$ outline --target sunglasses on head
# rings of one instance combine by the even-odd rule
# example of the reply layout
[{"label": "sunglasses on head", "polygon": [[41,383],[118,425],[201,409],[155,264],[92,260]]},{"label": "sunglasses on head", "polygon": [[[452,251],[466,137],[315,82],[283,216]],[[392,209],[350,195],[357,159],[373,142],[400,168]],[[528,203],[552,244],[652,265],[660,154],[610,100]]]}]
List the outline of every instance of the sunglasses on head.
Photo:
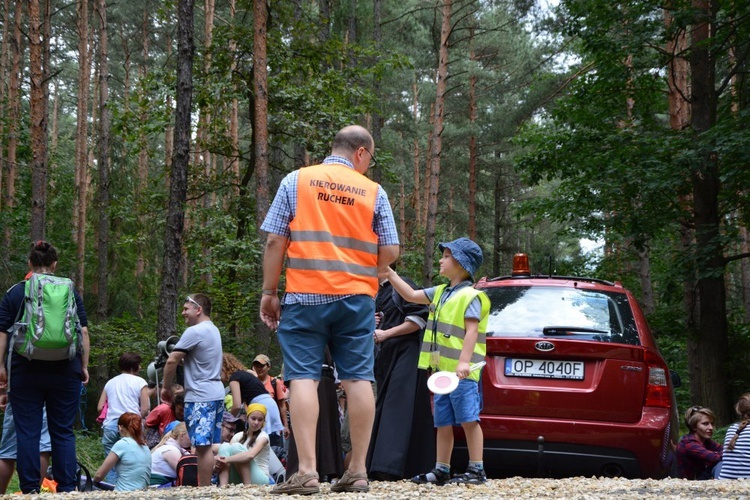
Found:
[{"label": "sunglasses on head", "polygon": [[202,307],[198,302],[191,297],[189,296],[186,297],[186,302],[190,302],[194,304],[198,307]]}]

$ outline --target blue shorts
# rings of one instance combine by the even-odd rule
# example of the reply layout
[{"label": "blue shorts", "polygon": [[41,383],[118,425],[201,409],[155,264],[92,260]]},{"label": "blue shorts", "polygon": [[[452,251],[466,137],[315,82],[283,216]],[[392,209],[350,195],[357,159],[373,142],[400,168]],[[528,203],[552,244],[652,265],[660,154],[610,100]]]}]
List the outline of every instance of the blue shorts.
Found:
[{"label": "blue shorts", "polygon": [[284,380],[305,379],[320,380],[326,345],[330,350],[340,380],[359,380],[374,381],[373,371],[374,361],[374,343],[373,339],[375,303],[371,297],[364,295],[356,295],[327,304],[315,305],[286,304],[282,306],[281,321],[278,330],[278,337],[284,360]]},{"label": "blue shorts", "polygon": [[215,443],[217,444],[221,443],[221,426],[224,408],[224,400],[217,400],[206,402],[186,402],[184,409],[184,417],[189,437],[193,446],[208,446]]},{"label": "blue shorts", "polygon": [[[0,459],[6,459],[15,460],[17,457],[17,447],[16,434],[11,405],[8,403],[5,410],[5,414],[3,419],[2,432],[2,439],[0,442]],[[39,448],[40,453],[45,452],[51,452],[51,445],[47,422],[47,415],[45,407],[43,414],[40,445]]]},{"label": "blue shorts", "polygon": [[434,423],[435,427],[442,427],[458,425],[469,422],[475,422],[479,421],[479,415],[481,408],[481,400],[477,382],[469,379],[464,379],[459,382],[457,389],[447,395],[434,395]]}]

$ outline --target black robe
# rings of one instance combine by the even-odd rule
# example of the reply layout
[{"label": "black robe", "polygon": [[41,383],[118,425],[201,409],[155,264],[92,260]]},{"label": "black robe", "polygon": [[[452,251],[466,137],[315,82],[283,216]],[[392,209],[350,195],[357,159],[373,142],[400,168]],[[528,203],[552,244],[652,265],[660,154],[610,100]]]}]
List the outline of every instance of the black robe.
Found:
[{"label": "black robe", "polygon": [[[426,384],[428,372],[417,368],[423,333],[421,329],[411,334],[390,338],[379,344],[375,365],[375,375],[377,386],[376,412],[370,446],[367,458],[367,467],[372,479],[395,480],[407,478],[430,471],[434,467],[436,454],[435,433],[431,409],[430,393]],[[376,298],[376,311],[384,313],[378,328],[384,330],[402,324],[407,316],[418,316],[426,320],[428,315],[427,305],[414,304],[404,301],[392,287],[390,283],[386,282],[381,286]],[[407,280],[411,287],[416,288],[412,281]]]}]

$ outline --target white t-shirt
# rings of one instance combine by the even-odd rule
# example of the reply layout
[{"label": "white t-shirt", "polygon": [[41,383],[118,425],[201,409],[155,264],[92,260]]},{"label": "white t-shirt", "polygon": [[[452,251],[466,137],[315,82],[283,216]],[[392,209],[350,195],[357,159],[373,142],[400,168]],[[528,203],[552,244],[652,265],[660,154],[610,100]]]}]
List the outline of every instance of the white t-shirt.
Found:
[{"label": "white t-shirt", "polygon": [[167,461],[163,456],[165,452],[176,452],[180,456],[182,455],[182,451],[177,441],[173,439],[169,439],[166,443],[153,451],[151,457],[151,468],[152,474],[157,474],[169,478],[176,478],[176,471]]},{"label": "white t-shirt", "polygon": [[123,373],[109,380],[104,387],[107,396],[108,408],[106,417],[103,423],[103,427],[108,427],[112,428],[117,426],[117,421],[122,414],[130,412],[140,415],[140,396],[142,388],[147,386],[146,380],[136,375]]},{"label": "white t-shirt", "polygon": [[[270,440],[268,435],[265,431],[261,430],[255,441],[265,438],[265,444],[253,460],[263,473],[268,477],[270,477],[269,469],[270,455],[271,451],[270,444]],[[230,441],[231,444],[240,443],[243,433],[236,433]],[[249,450],[252,446],[250,444],[250,437],[241,443]]]}]

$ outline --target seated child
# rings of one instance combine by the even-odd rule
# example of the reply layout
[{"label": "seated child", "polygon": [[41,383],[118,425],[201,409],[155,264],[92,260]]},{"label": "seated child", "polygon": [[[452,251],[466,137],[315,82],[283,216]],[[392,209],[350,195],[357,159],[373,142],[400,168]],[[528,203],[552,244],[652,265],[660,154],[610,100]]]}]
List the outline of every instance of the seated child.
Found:
[{"label": "seated child", "polygon": [[178,423],[171,431],[166,433],[160,442],[153,449],[151,453],[151,485],[164,485],[173,482],[177,477],[176,467],[184,452],[189,450],[191,446],[191,442],[184,423]]},{"label": "seated child", "polygon": [[216,464],[219,469],[219,485],[222,486],[230,483],[235,484],[241,481],[244,485],[253,484],[271,484],[269,470],[270,455],[271,451],[269,436],[263,429],[265,424],[266,408],[263,404],[254,403],[246,406],[247,424],[245,430],[235,435],[229,443],[222,443],[215,458]]},{"label": "seated child", "polygon": [[145,443],[142,428],[142,419],[138,414],[128,412],[121,415],[117,421],[119,433],[122,438],[115,442],[106,458],[94,476],[94,483],[100,483],[110,470],[114,467],[117,473],[117,480],[114,489],[121,491],[132,491],[145,489],[149,486],[151,471],[151,453]]}]

